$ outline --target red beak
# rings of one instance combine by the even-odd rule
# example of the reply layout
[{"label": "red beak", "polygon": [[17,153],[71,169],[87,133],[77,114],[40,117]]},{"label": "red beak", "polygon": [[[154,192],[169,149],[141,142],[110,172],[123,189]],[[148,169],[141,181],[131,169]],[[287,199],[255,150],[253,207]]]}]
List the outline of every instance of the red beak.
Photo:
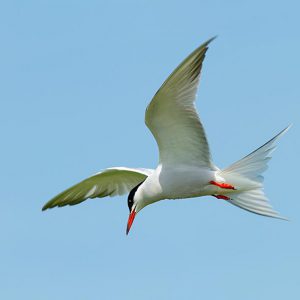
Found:
[{"label": "red beak", "polygon": [[126,234],[127,236],[129,232],[133,222],[135,218],[136,214],[135,210],[133,210],[130,214],[128,220],[126,232]]}]

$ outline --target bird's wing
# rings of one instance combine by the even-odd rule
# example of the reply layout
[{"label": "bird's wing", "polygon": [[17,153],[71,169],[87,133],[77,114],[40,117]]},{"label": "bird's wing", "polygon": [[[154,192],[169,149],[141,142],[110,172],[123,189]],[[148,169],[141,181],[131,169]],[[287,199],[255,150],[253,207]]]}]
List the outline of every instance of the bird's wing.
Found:
[{"label": "bird's wing", "polygon": [[58,206],[75,205],[89,198],[100,198],[108,196],[113,196],[126,194],[137,185],[151,175],[154,170],[150,169],[118,167],[117,167],[115,168],[109,168],[90,177],[84,180],[62,192],[45,204],[42,210],[44,210]]},{"label": "bird's wing", "polygon": [[209,147],[205,133],[195,107],[195,99],[201,71],[202,64],[209,44],[214,38],[212,38],[200,46],[183,61],[172,73],[157,92],[147,108],[145,116],[145,122],[155,138],[159,148],[160,162],[164,164],[180,164],[197,165],[216,169],[211,160]]}]

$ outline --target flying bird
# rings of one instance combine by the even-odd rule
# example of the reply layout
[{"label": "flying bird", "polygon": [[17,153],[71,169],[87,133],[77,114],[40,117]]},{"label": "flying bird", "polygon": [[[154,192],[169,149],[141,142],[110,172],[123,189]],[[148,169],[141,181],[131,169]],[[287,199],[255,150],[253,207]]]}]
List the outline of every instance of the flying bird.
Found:
[{"label": "flying bird", "polygon": [[84,180],[62,192],[45,204],[42,210],[69,205],[75,205],[89,199],[128,194],[129,219],[127,223],[126,234],[128,234],[137,213],[146,206],[155,202],[166,199],[179,199],[206,196],[212,196],[254,213],[265,216],[284,219],[272,207],[263,191],[263,178],[262,174],[267,168],[267,164],[276,142],[290,127],[286,128],[262,146],[248,155],[224,169],[220,169],[213,163],[206,135],[202,124],[195,107],[196,94],[199,82],[202,64],[212,38],[204,43],[188,56],[171,74],[159,89],[146,109],[145,122],[156,140],[159,150],[159,162],[156,169],[116,167],[106,169]]}]

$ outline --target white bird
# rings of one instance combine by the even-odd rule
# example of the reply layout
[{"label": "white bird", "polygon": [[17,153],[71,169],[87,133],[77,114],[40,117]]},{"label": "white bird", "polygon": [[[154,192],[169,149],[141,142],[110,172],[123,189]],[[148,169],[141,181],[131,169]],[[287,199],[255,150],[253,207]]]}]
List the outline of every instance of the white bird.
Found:
[{"label": "white bird", "polygon": [[107,196],[114,196],[129,193],[128,198],[129,215],[126,232],[128,234],[137,213],[146,206],[155,202],[165,199],[180,199],[210,195],[228,202],[241,208],[260,215],[284,219],[273,209],[263,191],[263,178],[262,174],[265,170],[275,143],[290,127],[286,128],[262,146],[245,157],[224,169],[218,168],[212,161],[208,143],[203,127],[195,107],[195,99],[203,61],[209,44],[215,38],[212,38],[200,46],[185,59],[171,74],[156,93],[146,110],[145,117],[145,122],[155,138],[159,149],[159,162],[156,169],[133,168],[121,167],[109,168],[86,179],[59,194],[44,205],[43,210],[57,206],[75,205],[89,198],[101,198]]}]

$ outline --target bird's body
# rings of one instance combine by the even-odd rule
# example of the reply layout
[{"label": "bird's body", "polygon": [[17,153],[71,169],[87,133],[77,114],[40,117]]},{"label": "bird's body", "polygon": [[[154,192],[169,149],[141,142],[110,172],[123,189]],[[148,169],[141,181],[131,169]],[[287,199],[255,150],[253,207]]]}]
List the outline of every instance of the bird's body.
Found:
[{"label": "bird's body", "polygon": [[224,169],[219,169],[212,161],[208,144],[204,129],[195,108],[195,100],[202,64],[211,39],[199,47],[186,58],[172,73],[157,92],[147,108],[145,116],[145,122],[156,140],[159,148],[159,163],[156,169],[148,169],[119,167],[107,169],[88,178],[61,193],[48,202],[43,208],[43,210],[57,206],[74,205],[90,198],[121,195],[129,192],[128,205],[130,212],[127,228],[128,233],[136,214],[147,205],[165,199],[182,199],[210,195],[233,204],[251,212],[271,217],[282,218],[278,213],[274,211],[263,192],[263,178],[261,174],[266,170],[270,155],[278,138],[284,134],[288,128],[283,130],[268,142],[242,159]]},{"label": "bird's body", "polygon": [[216,171],[206,168],[202,168],[195,166],[182,165],[170,166],[159,165],[155,170],[141,185],[136,193],[136,198],[141,199],[141,203],[146,202],[145,206],[150,203],[165,199],[179,199],[195,197],[213,194],[217,193],[217,187],[208,183],[216,178]]}]

